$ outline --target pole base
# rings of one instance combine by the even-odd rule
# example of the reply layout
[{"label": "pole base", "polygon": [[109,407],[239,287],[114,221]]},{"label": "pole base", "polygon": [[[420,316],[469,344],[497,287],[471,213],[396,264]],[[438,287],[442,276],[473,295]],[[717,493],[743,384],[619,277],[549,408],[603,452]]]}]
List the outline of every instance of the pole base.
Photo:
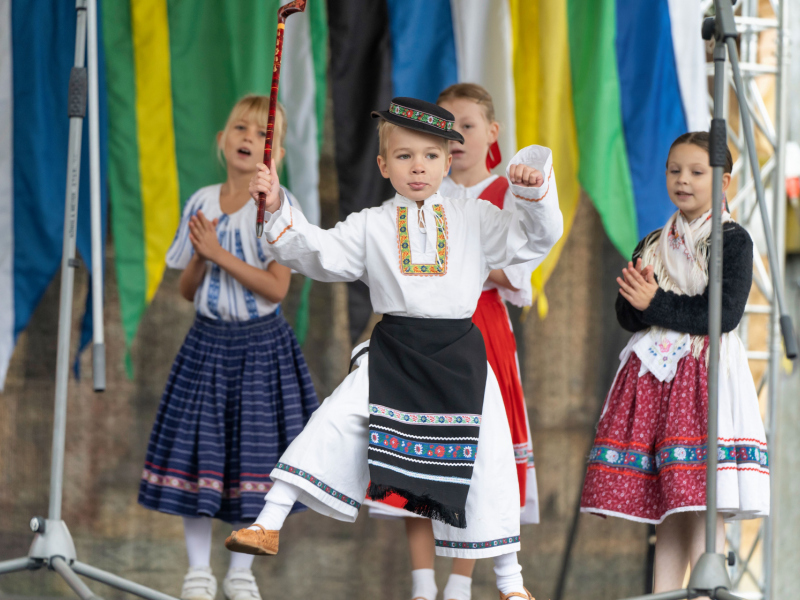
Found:
[{"label": "pole base", "polygon": [[726,567],[726,557],[721,554],[704,553],[699,559],[692,571],[689,581],[688,588],[694,591],[702,591],[711,593],[719,588],[730,589],[731,585],[730,579]]},{"label": "pole base", "polygon": [[68,564],[74,561],[77,557],[73,540],[65,522],[61,520],[53,520],[47,519],[42,532],[40,527],[34,538],[28,554],[29,559],[49,561],[51,557],[58,556],[62,557]]},{"label": "pole base", "polygon": [[173,597],[78,561],[75,546],[70,533],[64,521],[34,517],[31,521],[31,527],[35,535],[27,557],[0,562],[0,575],[26,570],[37,570],[45,566],[59,574],[82,600],[101,600],[77,575],[81,575],[148,600],[178,600]]}]

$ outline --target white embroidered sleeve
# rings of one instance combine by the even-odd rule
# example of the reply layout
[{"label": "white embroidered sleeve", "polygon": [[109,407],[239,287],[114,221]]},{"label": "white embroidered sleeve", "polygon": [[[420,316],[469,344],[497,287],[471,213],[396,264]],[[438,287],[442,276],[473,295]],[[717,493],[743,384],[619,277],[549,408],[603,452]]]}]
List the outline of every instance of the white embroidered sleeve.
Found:
[{"label": "white embroidered sleeve", "polygon": [[563,233],[563,219],[558,204],[556,185],[552,167],[552,154],[549,149],[539,146],[530,146],[519,151],[508,165],[523,163],[534,167],[544,175],[544,184],[535,188],[510,185],[517,211],[513,215],[508,211],[502,211],[487,202],[480,203],[482,244],[488,269],[504,268],[510,265],[530,262],[528,267],[531,271],[542,262]]},{"label": "white embroidered sleeve", "polygon": [[185,204],[182,216],[175,236],[171,245],[166,254],[166,263],[167,267],[175,269],[185,269],[194,253],[194,249],[189,238],[189,222],[192,216],[196,215],[199,210],[203,209],[204,188],[196,192]]},{"label": "white embroidered sleeve", "polygon": [[[536,265],[534,261],[510,265],[502,269],[511,284],[516,290],[509,289],[501,286],[497,286],[498,292],[503,300],[519,307],[524,307],[532,305],[532,290],[531,277]],[[503,210],[507,210],[515,214],[519,211],[510,187],[506,191],[504,201]]]},{"label": "white embroidered sleeve", "polygon": [[277,261],[313,279],[326,282],[345,281],[355,281],[364,276],[366,269],[366,211],[350,214],[346,220],[337,224],[333,229],[325,230],[309,223],[303,214],[291,206],[282,192],[280,208],[273,214],[265,216],[265,233],[267,241]]}]

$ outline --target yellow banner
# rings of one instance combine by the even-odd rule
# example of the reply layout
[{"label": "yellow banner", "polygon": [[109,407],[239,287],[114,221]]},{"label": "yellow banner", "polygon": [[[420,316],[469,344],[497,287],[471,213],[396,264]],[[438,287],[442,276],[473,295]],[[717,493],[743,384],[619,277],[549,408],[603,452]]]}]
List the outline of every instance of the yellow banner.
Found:
[{"label": "yellow banner", "polygon": [[135,71],[137,127],[140,182],[145,250],[146,302],[150,302],[156,292],[165,268],[165,257],[179,223],[180,209],[173,117],[167,0],[130,0]]},{"label": "yellow banner", "polygon": [[516,98],[517,143],[519,147],[536,144],[551,148],[559,196],[559,203],[564,219],[564,235],[532,276],[533,294],[540,317],[544,318],[549,310],[544,288],[557,263],[573,222],[580,196],[580,188],[577,177],[579,157],[573,106],[566,2],[547,0],[510,0],[512,24],[514,75]]}]

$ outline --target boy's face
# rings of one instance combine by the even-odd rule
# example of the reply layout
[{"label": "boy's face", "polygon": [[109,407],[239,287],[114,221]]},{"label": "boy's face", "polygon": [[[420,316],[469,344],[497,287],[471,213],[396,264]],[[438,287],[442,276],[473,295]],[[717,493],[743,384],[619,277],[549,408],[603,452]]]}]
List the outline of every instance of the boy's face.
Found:
[{"label": "boy's face", "polygon": [[395,190],[401,195],[413,201],[423,201],[436,192],[447,174],[452,160],[449,154],[444,151],[441,139],[435,136],[402,127],[395,127],[389,135],[386,156],[378,156],[377,160],[382,175],[390,180]]}]

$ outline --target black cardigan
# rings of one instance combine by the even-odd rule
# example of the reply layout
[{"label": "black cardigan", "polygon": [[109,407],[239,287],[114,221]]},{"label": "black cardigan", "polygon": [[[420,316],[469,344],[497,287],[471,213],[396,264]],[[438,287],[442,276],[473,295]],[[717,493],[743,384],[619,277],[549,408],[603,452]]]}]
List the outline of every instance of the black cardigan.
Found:
[{"label": "black cardigan", "polygon": [[[657,326],[694,335],[708,335],[709,306],[708,288],[700,295],[690,296],[669,292],[659,288],[647,309],[640,311],[632,306],[620,293],[617,297],[616,309],[619,325],[631,332],[636,332],[652,326]],[[753,256],[753,244],[748,232],[737,223],[729,222],[723,225],[722,302],[722,333],[729,332],[735,329],[742,318],[752,284]],[[644,242],[650,235],[638,243],[633,255],[633,263],[642,255]]]}]

